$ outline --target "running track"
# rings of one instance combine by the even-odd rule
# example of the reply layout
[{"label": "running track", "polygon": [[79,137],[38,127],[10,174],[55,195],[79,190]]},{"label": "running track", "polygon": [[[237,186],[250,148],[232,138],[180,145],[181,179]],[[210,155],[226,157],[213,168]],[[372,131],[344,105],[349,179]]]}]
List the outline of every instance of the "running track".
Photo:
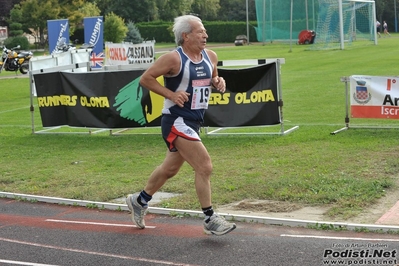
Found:
[{"label": "running track", "polygon": [[[153,265],[291,265],[309,266],[330,265],[323,263],[323,254],[328,250],[339,253],[345,250],[345,246],[357,251],[381,249],[388,252],[399,250],[399,236],[387,234],[357,233],[352,231],[336,232],[281,226],[238,222],[236,230],[224,236],[207,236],[202,233],[202,220],[197,218],[180,218],[171,216],[150,214],[146,216],[147,229],[141,230],[131,224],[129,212],[124,211],[116,211],[92,209],[45,203],[33,203],[2,198],[0,202],[0,265]],[[376,259],[370,256],[366,259]],[[346,264],[350,261],[346,258]]]}]

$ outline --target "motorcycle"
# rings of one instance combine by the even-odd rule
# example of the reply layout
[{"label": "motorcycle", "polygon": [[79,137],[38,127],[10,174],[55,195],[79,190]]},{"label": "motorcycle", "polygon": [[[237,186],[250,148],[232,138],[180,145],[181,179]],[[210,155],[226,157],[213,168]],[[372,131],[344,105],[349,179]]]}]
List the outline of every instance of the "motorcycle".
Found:
[{"label": "motorcycle", "polygon": [[53,54],[63,53],[64,52],[73,51],[79,49],[93,49],[94,47],[94,46],[84,43],[78,49],[74,44],[68,43],[66,42],[66,38],[64,37],[62,37],[57,43],[57,44],[53,52]]},{"label": "motorcycle", "polygon": [[29,70],[29,60],[32,58],[33,54],[31,51],[23,51],[18,53],[15,50],[20,48],[20,45],[17,46],[10,49],[9,49],[5,46],[4,45],[2,55],[1,57],[2,61],[0,61],[0,74],[2,70],[9,71],[13,71],[17,72],[18,70],[23,74],[27,74]]},{"label": "motorcycle", "polygon": [[61,53],[71,51],[76,50],[76,48],[75,46],[71,44],[66,42],[66,38],[64,37],[62,37],[57,43],[57,44],[54,51],[53,50],[53,54]]}]

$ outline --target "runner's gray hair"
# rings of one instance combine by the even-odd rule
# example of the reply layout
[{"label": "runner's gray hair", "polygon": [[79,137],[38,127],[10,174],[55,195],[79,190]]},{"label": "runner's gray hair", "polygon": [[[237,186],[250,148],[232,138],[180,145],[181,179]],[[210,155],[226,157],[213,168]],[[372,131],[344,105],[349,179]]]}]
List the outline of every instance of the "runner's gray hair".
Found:
[{"label": "runner's gray hair", "polygon": [[180,16],[175,18],[173,28],[174,35],[175,37],[175,42],[177,46],[179,46],[183,44],[184,40],[182,34],[185,33],[189,33],[192,31],[192,27],[190,22],[195,21],[202,22],[200,18],[192,15],[183,15],[185,16]]}]

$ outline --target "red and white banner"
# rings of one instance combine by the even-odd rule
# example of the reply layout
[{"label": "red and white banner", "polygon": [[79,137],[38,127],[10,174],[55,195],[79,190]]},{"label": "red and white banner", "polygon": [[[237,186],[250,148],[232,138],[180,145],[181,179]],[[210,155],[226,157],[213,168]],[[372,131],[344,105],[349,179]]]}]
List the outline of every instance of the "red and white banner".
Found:
[{"label": "red and white banner", "polygon": [[105,58],[106,65],[124,65],[133,64],[137,65],[144,64],[152,64],[155,60],[155,41],[148,41],[139,44],[119,43],[105,43],[105,49],[106,53]]},{"label": "red and white banner", "polygon": [[351,115],[354,118],[370,118],[393,119],[399,119],[399,77],[387,77],[375,76],[355,75],[350,77],[350,93]]}]

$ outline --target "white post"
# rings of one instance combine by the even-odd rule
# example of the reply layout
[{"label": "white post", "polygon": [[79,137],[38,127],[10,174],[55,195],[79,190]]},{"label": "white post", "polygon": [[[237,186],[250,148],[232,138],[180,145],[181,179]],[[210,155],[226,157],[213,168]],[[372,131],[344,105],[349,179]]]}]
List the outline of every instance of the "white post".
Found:
[{"label": "white post", "polygon": [[399,31],[398,30],[397,19],[396,4],[396,0],[394,0],[394,6],[395,20],[395,32]]},{"label": "white post", "polygon": [[376,22],[376,11],[375,0],[372,4],[372,17],[374,29],[374,44],[377,45],[378,43],[377,39],[378,39],[377,35]]},{"label": "white post", "polygon": [[272,8],[272,0],[270,0],[269,3],[269,16],[270,32],[270,38],[272,44],[273,41],[273,24],[272,13],[273,15]]},{"label": "white post", "polygon": [[351,26],[350,31],[351,29],[350,36],[350,41],[352,41],[352,42],[356,40],[356,19],[356,2],[352,2],[351,4],[352,12]]},{"label": "white post", "polygon": [[248,7],[248,0],[246,0],[246,18],[247,34],[247,44],[248,46],[250,41],[249,38],[249,22]]},{"label": "white post", "polygon": [[306,29],[309,30],[308,15],[308,0],[305,0],[305,7],[306,11],[305,9],[306,19]]},{"label": "white post", "polygon": [[263,29],[262,32],[262,36],[263,46],[265,43],[265,39],[266,35],[265,37],[266,31],[266,13],[265,15],[266,11],[266,0],[263,0],[263,21],[262,26],[263,24],[262,29]]},{"label": "white post", "polygon": [[343,20],[343,11],[342,0],[338,0],[339,8],[339,15],[340,31],[340,49],[343,50],[344,48],[344,37]]},{"label": "white post", "polygon": [[316,30],[315,22],[316,24],[315,19],[315,7],[314,0],[312,0],[312,10],[313,24],[313,28],[311,29]]},{"label": "white post", "polygon": [[292,52],[292,31],[293,15],[293,0],[291,0],[291,9],[290,24],[290,52]]}]

